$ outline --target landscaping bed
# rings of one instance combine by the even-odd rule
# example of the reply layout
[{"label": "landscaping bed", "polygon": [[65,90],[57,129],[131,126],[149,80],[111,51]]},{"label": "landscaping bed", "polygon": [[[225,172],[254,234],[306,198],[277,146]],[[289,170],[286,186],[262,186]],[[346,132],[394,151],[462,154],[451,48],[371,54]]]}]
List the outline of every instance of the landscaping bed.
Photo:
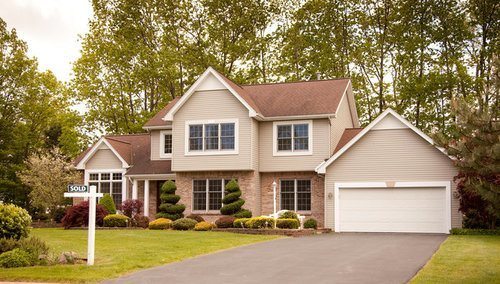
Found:
[{"label": "landscaping bed", "polygon": [[223,232],[227,232],[243,234],[262,235],[275,235],[295,237],[300,237],[320,234],[329,233],[333,231],[330,229],[260,229],[238,228],[214,228],[213,231]]}]

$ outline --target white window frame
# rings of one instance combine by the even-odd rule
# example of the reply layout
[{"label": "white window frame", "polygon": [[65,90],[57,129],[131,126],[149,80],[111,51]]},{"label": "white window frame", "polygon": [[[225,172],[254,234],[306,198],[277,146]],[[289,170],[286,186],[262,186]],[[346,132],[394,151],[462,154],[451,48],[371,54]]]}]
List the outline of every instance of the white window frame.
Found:
[{"label": "white window frame", "polygon": [[[239,154],[239,119],[219,119],[217,120],[191,120],[185,122],[185,156],[213,155],[235,155]],[[235,127],[235,134],[234,149],[228,150],[221,149],[221,145],[220,141],[221,135],[221,129],[220,125],[225,123],[234,123]],[[219,141],[219,150],[205,150],[205,124],[219,124],[219,135],[218,133]],[[190,151],[189,146],[189,127],[192,125],[199,125],[203,125],[202,136],[203,149],[201,150]]]},{"label": "white window frame", "polygon": [[[88,169],[90,170],[85,170],[84,179],[84,184],[88,186],[91,181],[90,180],[90,174],[110,173],[112,179],[113,172],[114,173],[121,173],[122,175],[122,180],[121,178],[122,186],[122,202],[126,200],[127,198],[127,186],[125,174],[127,170],[125,169]],[[120,180],[116,180],[114,181],[118,181]],[[113,182],[113,180],[110,181]]]},{"label": "white window frame", "polygon": [[[233,178],[232,179],[218,178],[194,178],[192,179],[191,194],[191,204],[192,212],[194,213],[203,214],[207,214],[220,213],[220,209],[218,210],[209,210],[209,181],[212,180],[221,180],[222,182],[222,200],[225,196],[225,183],[228,179],[230,182]],[[205,180],[206,182],[205,189],[206,209],[204,210],[195,210],[194,207],[194,181],[197,180]]]},{"label": "white window frame", "polygon": [[[295,120],[293,121],[277,121],[273,122],[273,156],[296,156],[313,155],[313,120]],[[278,132],[277,130],[279,125],[292,125],[292,150],[282,151],[284,150],[278,151],[278,145],[277,140],[278,136]],[[294,150],[295,145],[294,140],[294,129],[293,125],[297,124],[308,124],[308,150]]]},{"label": "white window frame", "polygon": [[167,159],[172,158],[173,148],[173,135],[172,138],[172,153],[166,153],[164,152],[165,146],[165,135],[167,134],[172,135],[172,130],[163,130],[165,131],[160,131],[160,150],[159,154],[160,158],[165,158]]},{"label": "white window frame", "polygon": [[[282,194],[281,186],[281,182],[284,181],[294,181],[294,210],[292,211],[304,214],[309,214],[311,213],[313,204],[312,205],[313,188],[313,184],[312,179],[308,178],[281,178],[283,179],[279,179],[279,210],[285,210],[281,208],[282,204],[282,199],[281,192]],[[311,188],[310,189],[310,205],[311,209],[309,210],[297,210],[298,206],[298,196],[297,192],[298,188],[298,180],[309,180]]]}]

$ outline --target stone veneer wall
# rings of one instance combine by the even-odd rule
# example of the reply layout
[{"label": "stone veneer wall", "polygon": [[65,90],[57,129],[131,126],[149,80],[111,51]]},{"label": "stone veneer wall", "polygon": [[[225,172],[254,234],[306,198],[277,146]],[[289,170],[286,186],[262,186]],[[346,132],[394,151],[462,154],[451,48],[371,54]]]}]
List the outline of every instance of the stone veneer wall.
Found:
[{"label": "stone veneer wall", "polygon": [[279,192],[280,188],[279,183],[279,179],[311,179],[312,192],[311,193],[311,212],[306,213],[298,212],[307,217],[314,217],[318,222],[318,227],[324,227],[324,177],[318,175],[314,172],[274,172],[272,173],[261,173],[260,180],[261,178],[261,185],[262,215],[273,214],[273,191],[272,184],[274,180],[276,180],[277,186],[277,193],[278,197],[277,202],[277,210],[279,211],[280,206],[279,199]]},{"label": "stone veneer wall", "polygon": [[193,179],[237,178],[242,193],[242,197],[245,201],[243,208],[250,210],[254,216],[258,216],[261,214],[260,209],[260,194],[259,173],[254,171],[203,171],[201,172],[177,172],[176,175],[177,194],[181,196],[179,203],[186,205],[185,215],[194,214],[199,214],[207,221],[212,222],[222,216],[219,211],[211,211],[207,212],[201,211],[192,211],[192,183]]}]

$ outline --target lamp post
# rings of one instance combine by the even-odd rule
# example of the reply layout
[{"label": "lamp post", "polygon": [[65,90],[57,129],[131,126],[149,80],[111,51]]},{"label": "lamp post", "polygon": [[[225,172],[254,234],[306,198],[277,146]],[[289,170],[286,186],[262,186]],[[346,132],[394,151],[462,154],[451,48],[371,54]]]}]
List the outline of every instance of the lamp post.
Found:
[{"label": "lamp post", "polygon": [[277,184],[275,180],[274,180],[272,184],[273,190],[273,210],[274,224],[274,228],[276,228],[276,223],[277,215],[276,217],[277,211],[276,213],[277,198],[277,194],[276,190],[277,188]]}]

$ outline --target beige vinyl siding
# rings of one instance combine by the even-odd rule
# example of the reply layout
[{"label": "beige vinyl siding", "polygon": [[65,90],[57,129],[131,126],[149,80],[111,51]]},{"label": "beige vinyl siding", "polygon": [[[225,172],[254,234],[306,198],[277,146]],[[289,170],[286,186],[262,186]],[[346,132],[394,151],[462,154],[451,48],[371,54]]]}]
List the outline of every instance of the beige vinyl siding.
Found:
[{"label": "beige vinyl siding", "polygon": [[160,130],[155,130],[150,132],[152,133],[150,134],[151,138],[151,160],[160,160]]},{"label": "beige vinyl siding", "polygon": [[[189,99],[177,112],[174,116],[173,129],[173,146],[172,171],[195,171],[218,170],[252,170],[251,154],[252,150],[251,144],[252,118],[249,117],[248,110],[227,90],[218,90],[216,91],[205,91],[195,92]],[[201,155],[185,156],[185,125],[186,121],[195,120],[218,120],[221,119],[238,119],[239,147],[237,155]]]},{"label": "beige vinyl siding", "polygon": [[252,124],[251,128],[252,130],[251,134],[252,144],[251,150],[252,149],[251,157],[252,161],[252,169],[258,171],[259,167],[259,122],[254,119],[252,119]]},{"label": "beige vinyl siding", "polygon": [[315,167],[324,160],[329,158],[329,147],[330,125],[328,119],[318,119],[313,121],[313,144],[312,155],[286,156],[273,156],[273,122],[260,122],[259,141],[260,148],[259,171],[264,172],[280,172],[303,171],[314,171]]},{"label": "beige vinyl siding", "polygon": [[122,168],[122,164],[121,162],[110,149],[100,149],[95,152],[95,153],[87,162],[85,166],[85,169],[89,170],[90,169],[120,169]]},{"label": "beige vinyl siding", "polygon": [[[367,182],[406,181],[410,182],[427,181],[452,181],[457,172],[452,162],[449,158],[410,129],[389,129],[385,130],[371,130],[327,168],[325,183],[325,227],[334,228],[334,182]],[[452,182],[452,208],[451,219],[452,227],[461,227],[461,216],[458,210],[458,200],[453,193],[456,189],[456,185]]]},{"label": "beige vinyl siding", "polygon": [[339,109],[335,117],[331,118],[331,123],[330,132],[331,130],[330,139],[331,143],[330,144],[330,153],[332,153],[336,147],[343,133],[345,128],[353,128],[354,126],[350,108],[349,105],[349,95],[345,94],[339,107]]}]

